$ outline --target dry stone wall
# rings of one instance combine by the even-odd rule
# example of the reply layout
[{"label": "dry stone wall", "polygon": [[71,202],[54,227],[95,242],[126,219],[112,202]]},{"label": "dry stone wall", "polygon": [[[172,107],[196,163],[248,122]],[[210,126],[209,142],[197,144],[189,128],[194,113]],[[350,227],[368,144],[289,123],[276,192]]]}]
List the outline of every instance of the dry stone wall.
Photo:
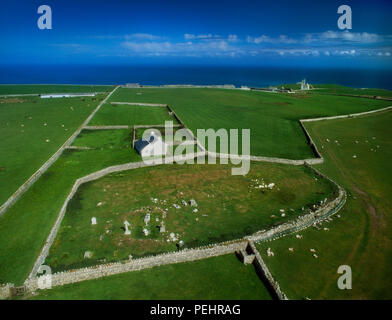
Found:
[{"label": "dry stone wall", "polygon": [[0,285],[0,299],[5,299],[10,298],[11,292],[12,291],[10,291],[13,286],[13,284],[7,284],[3,285]]},{"label": "dry stone wall", "polygon": [[83,127],[83,130],[107,130],[124,129],[129,129],[130,127],[126,125],[113,125],[111,126],[87,126]]},{"label": "dry stone wall", "polygon": [[333,116],[329,117],[325,117],[306,119],[302,119],[301,122],[311,122],[316,121],[329,120],[346,118],[350,118],[362,116],[371,114],[381,112],[392,109],[392,106],[388,106],[388,107],[383,108],[369,111],[365,112],[349,114],[345,115]]},{"label": "dry stone wall", "polygon": [[258,232],[251,236],[247,237],[248,240],[257,242],[262,241],[267,241],[274,240],[283,236],[305,229],[326,218],[337,213],[343,206],[346,200],[346,191],[342,188],[335,182],[317,170],[310,166],[309,166],[317,175],[328,180],[335,185],[338,189],[338,196],[334,199],[324,204],[318,209],[307,214],[303,215],[292,221],[282,224],[267,231]]},{"label": "dry stone wall", "polygon": [[72,135],[43,165],[22,185],[19,188],[0,208],[0,217],[20,198],[22,194],[28,190],[41,176],[60,156],[66,147],[70,146],[79,134],[83,128],[87,125],[92,118],[101,107],[110,97],[117,89],[119,87],[116,87],[96,108],[89,116],[84,122]]},{"label": "dry stone wall", "polygon": [[61,224],[61,222],[65,214],[67,206],[69,202],[77,191],[80,185],[84,183],[92,181],[100,178],[108,174],[116,172],[128,170],[150,166],[160,165],[170,161],[175,162],[182,160],[193,159],[200,156],[205,156],[204,152],[197,153],[178,157],[169,157],[162,159],[154,159],[154,162],[149,163],[145,162],[133,162],[125,164],[113,166],[104,169],[78,179],[75,182],[61,209],[54,225],[52,228],[50,233],[37,259],[29,276],[30,279],[35,277],[37,273],[38,269],[44,262],[49,253],[50,248],[53,243]]},{"label": "dry stone wall", "polygon": [[[249,242],[245,241],[241,241],[217,245],[196,249],[185,249],[177,252],[164,254],[157,256],[136,259],[123,262],[114,263],[64,272],[53,274],[51,278],[52,286],[59,286],[82,281],[96,279],[102,277],[150,268],[170,264],[187,262],[219,256],[236,252],[245,248]],[[25,285],[28,291],[34,291],[38,289],[38,278],[33,277],[26,280]]]},{"label": "dry stone wall", "polygon": [[158,107],[167,107],[167,105],[165,104],[160,104],[146,103],[142,103],[124,102],[111,102],[112,105],[123,105],[140,106]]},{"label": "dry stone wall", "polygon": [[276,296],[279,300],[288,300],[287,296],[285,294],[281,289],[278,283],[273,277],[268,268],[257,249],[252,241],[250,241],[249,244],[255,256],[255,258],[253,262],[257,271],[261,273],[268,282],[271,288],[274,292]]}]

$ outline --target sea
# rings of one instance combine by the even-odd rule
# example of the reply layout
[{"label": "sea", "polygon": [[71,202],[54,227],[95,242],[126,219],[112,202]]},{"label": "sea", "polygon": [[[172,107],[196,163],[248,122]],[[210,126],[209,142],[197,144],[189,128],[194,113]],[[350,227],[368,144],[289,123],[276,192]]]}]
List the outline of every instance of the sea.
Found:
[{"label": "sea", "polygon": [[358,88],[375,88],[392,89],[392,70],[376,69],[343,69],[286,67],[230,66],[192,65],[24,65],[0,66],[0,84],[114,84],[137,83],[145,85],[187,84],[200,85],[214,85],[231,84],[237,86],[266,87],[282,84],[295,83],[305,79],[312,84],[338,84]]}]

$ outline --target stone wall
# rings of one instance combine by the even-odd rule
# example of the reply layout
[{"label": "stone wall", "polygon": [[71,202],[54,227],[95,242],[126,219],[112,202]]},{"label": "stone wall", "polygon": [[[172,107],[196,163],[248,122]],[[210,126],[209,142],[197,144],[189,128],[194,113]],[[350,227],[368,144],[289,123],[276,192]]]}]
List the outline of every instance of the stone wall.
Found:
[{"label": "stone wall", "polygon": [[189,154],[191,155],[176,157],[169,157],[162,159],[158,159],[151,163],[141,162],[133,162],[125,164],[112,166],[83,177],[76,180],[61,209],[54,225],[52,228],[50,233],[37,259],[29,276],[29,278],[34,278],[37,273],[38,268],[43,264],[46,258],[49,253],[50,248],[53,243],[61,224],[61,222],[65,214],[69,201],[71,200],[81,184],[95,180],[100,178],[108,174],[116,172],[151,166],[159,165],[163,164],[167,161],[171,161],[175,162],[181,160],[193,159],[196,157],[206,155],[202,151],[201,153]]},{"label": "stone wall", "polygon": [[[187,262],[219,256],[236,252],[245,248],[249,242],[245,241],[238,241],[236,242],[229,242],[222,244],[209,246],[197,249],[186,249],[179,251],[155,256],[129,260],[126,262],[120,262],[69,271],[56,273],[52,275],[52,286],[58,286],[88,280],[96,279],[102,277],[150,268],[170,264]],[[28,291],[34,291],[38,289],[38,278],[33,277],[25,281],[25,285]]]},{"label": "stone wall", "polygon": [[273,277],[268,268],[257,249],[252,241],[250,241],[249,244],[255,256],[253,263],[255,267],[257,272],[263,276],[268,282],[270,290],[271,288],[275,296],[272,298],[276,298],[280,300],[288,300],[287,296],[284,293],[281,289],[278,283]]},{"label": "stone wall", "polygon": [[[303,123],[303,120],[299,120],[300,125],[305,134],[307,140],[313,152],[316,156],[318,158],[323,160],[323,158],[318,149],[316,145],[305,127]],[[308,161],[310,161],[309,159]]]},{"label": "stone wall", "polygon": [[[243,241],[264,241],[276,239],[280,237],[306,228],[338,211],[344,203],[346,194],[344,190],[333,181],[315,169],[310,167],[318,175],[329,180],[338,187],[339,193],[337,198],[327,203],[322,207],[315,211],[299,217],[294,221],[285,223],[267,231],[259,232],[245,238],[204,248],[184,250],[178,252],[132,260],[126,263],[116,263],[81,269],[73,271],[63,272],[53,275],[54,285],[59,285],[91,279],[93,279],[103,276],[157,266],[164,264],[183,262],[196,260],[237,251],[246,248]],[[113,166],[99,171],[79,179],[75,183],[61,209],[59,215],[31,272],[28,279],[25,284],[31,287],[36,279],[37,270],[44,262],[49,252],[51,246],[56,236],[67,208],[68,203],[72,198],[81,184],[98,179],[110,173],[149,166],[150,165],[142,162]],[[151,165],[159,165],[163,163],[166,159],[162,159],[162,163],[156,163]],[[203,151],[200,155],[206,155]],[[172,161],[176,161],[175,157],[173,157]]]},{"label": "stone wall", "polygon": [[301,122],[311,122],[316,121],[329,120],[346,118],[350,118],[362,116],[371,114],[381,112],[392,109],[392,106],[390,106],[383,108],[364,112],[351,114],[335,116],[328,117],[324,117],[307,119],[302,119]]},{"label": "stone wall", "polygon": [[11,293],[10,290],[13,286],[13,284],[6,284],[4,285],[0,285],[0,299],[5,299],[10,298]]},{"label": "stone wall", "polygon": [[[108,174],[116,172],[151,166],[160,165],[165,163],[178,162],[179,160],[183,161],[197,157],[206,155],[205,151],[184,156],[178,156],[155,159],[151,163],[143,162],[133,162],[125,164],[113,166],[104,169],[83,177],[76,180],[59,213],[58,217],[39,255],[29,276],[29,278],[33,278],[37,273],[38,268],[43,264],[49,252],[51,246],[61,225],[61,222],[65,214],[67,206],[81,184],[95,180],[96,180]],[[257,233],[249,238],[254,241],[259,241],[268,239],[274,237],[278,234],[286,234],[290,232],[294,232],[311,224],[319,217],[338,205],[342,197],[345,197],[345,193],[343,189],[338,186],[335,182],[323,175],[311,167],[319,175],[326,178],[339,187],[339,196],[333,201],[324,205],[323,207],[312,213],[300,217],[295,221],[286,223],[281,225],[261,234]]]},{"label": "stone wall", "polygon": [[143,103],[125,102],[112,102],[109,104],[116,105],[123,105],[140,106],[158,107],[167,107],[167,105],[165,104],[159,104],[147,103]]},{"label": "stone wall", "polygon": [[0,208],[0,217],[20,198],[22,194],[28,190],[38,179],[60,156],[66,147],[70,146],[76,138],[80,133],[83,128],[87,125],[92,118],[100,108],[110,97],[117,89],[119,87],[116,87],[95,109],[84,122],[58,150],[23,184],[17,190]]},{"label": "stone wall", "polygon": [[247,160],[261,162],[265,162],[285,164],[292,165],[304,165],[305,163],[312,164],[316,164],[323,163],[323,159],[321,158],[305,159],[299,160],[295,160],[280,158],[273,157],[253,156],[240,155],[230,154],[216,153],[208,151],[208,155],[212,157],[240,160]]},{"label": "stone wall", "polygon": [[130,129],[130,126],[124,125],[112,125],[110,126],[87,126],[83,127],[83,130],[108,130],[125,129]]},{"label": "stone wall", "polygon": [[325,204],[316,210],[304,215],[300,216],[294,220],[282,224],[271,229],[267,231],[263,231],[257,232],[251,236],[245,238],[249,239],[248,240],[257,242],[264,241],[269,241],[277,239],[286,235],[300,231],[309,227],[318,222],[323,220],[332,215],[336,214],[343,206],[346,200],[346,193],[344,189],[331,179],[312,167],[307,165],[312,170],[319,176],[328,180],[336,186],[338,190],[338,196],[334,199],[325,203]]}]

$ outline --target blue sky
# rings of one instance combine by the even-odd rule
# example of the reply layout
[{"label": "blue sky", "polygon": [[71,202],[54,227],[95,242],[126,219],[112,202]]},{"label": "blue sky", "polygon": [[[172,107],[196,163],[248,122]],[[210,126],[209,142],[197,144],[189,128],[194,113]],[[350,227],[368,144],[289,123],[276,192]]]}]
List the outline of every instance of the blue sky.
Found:
[{"label": "blue sky", "polygon": [[[4,0],[0,10],[0,28],[1,32],[0,65],[25,64],[163,64],[201,64],[306,66],[315,67],[392,68],[392,1],[337,1],[333,0],[319,1],[300,0],[296,1],[208,1],[200,0],[164,1],[99,1],[32,1]],[[337,25],[338,18],[337,9],[342,3],[352,7],[353,30],[340,31]],[[52,30],[39,30],[37,26],[37,8],[44,3],[52,8]]]}]

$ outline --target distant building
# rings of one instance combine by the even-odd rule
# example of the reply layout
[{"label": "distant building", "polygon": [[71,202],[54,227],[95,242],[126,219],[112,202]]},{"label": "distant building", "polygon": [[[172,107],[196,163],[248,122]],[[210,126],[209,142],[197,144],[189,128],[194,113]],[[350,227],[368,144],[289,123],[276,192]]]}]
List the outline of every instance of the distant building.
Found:
[{"label": "distant building", "polygon": [[147,138],[142,138],[136,141],[134,146],[137,152],[143,157],[156,156],[165,155],[167,152],[167,145],[163,140],[161,136],[157,135],[156,135],[154,131],[152,131],[147,134]]},{"label": "distant building", "polygon": [[61,98],[78,97],[82,97],[95,96],[95,93],[81,93],[75,94],[69,93],[71,94],[44,94],[40,95],[40,98]]},{"label": "distant building", "polygon": [[300,84],[301,86],[301,90],[310,90],[310,84],[308,83],[306,83],[306,79],[303,79],[302,81],[297,84]]},{"label": "distant building", "polygon": [[128,83],[124,85],[126,86],[124,87],[129,88],[139,88],[141,87],[139,83]]}]

